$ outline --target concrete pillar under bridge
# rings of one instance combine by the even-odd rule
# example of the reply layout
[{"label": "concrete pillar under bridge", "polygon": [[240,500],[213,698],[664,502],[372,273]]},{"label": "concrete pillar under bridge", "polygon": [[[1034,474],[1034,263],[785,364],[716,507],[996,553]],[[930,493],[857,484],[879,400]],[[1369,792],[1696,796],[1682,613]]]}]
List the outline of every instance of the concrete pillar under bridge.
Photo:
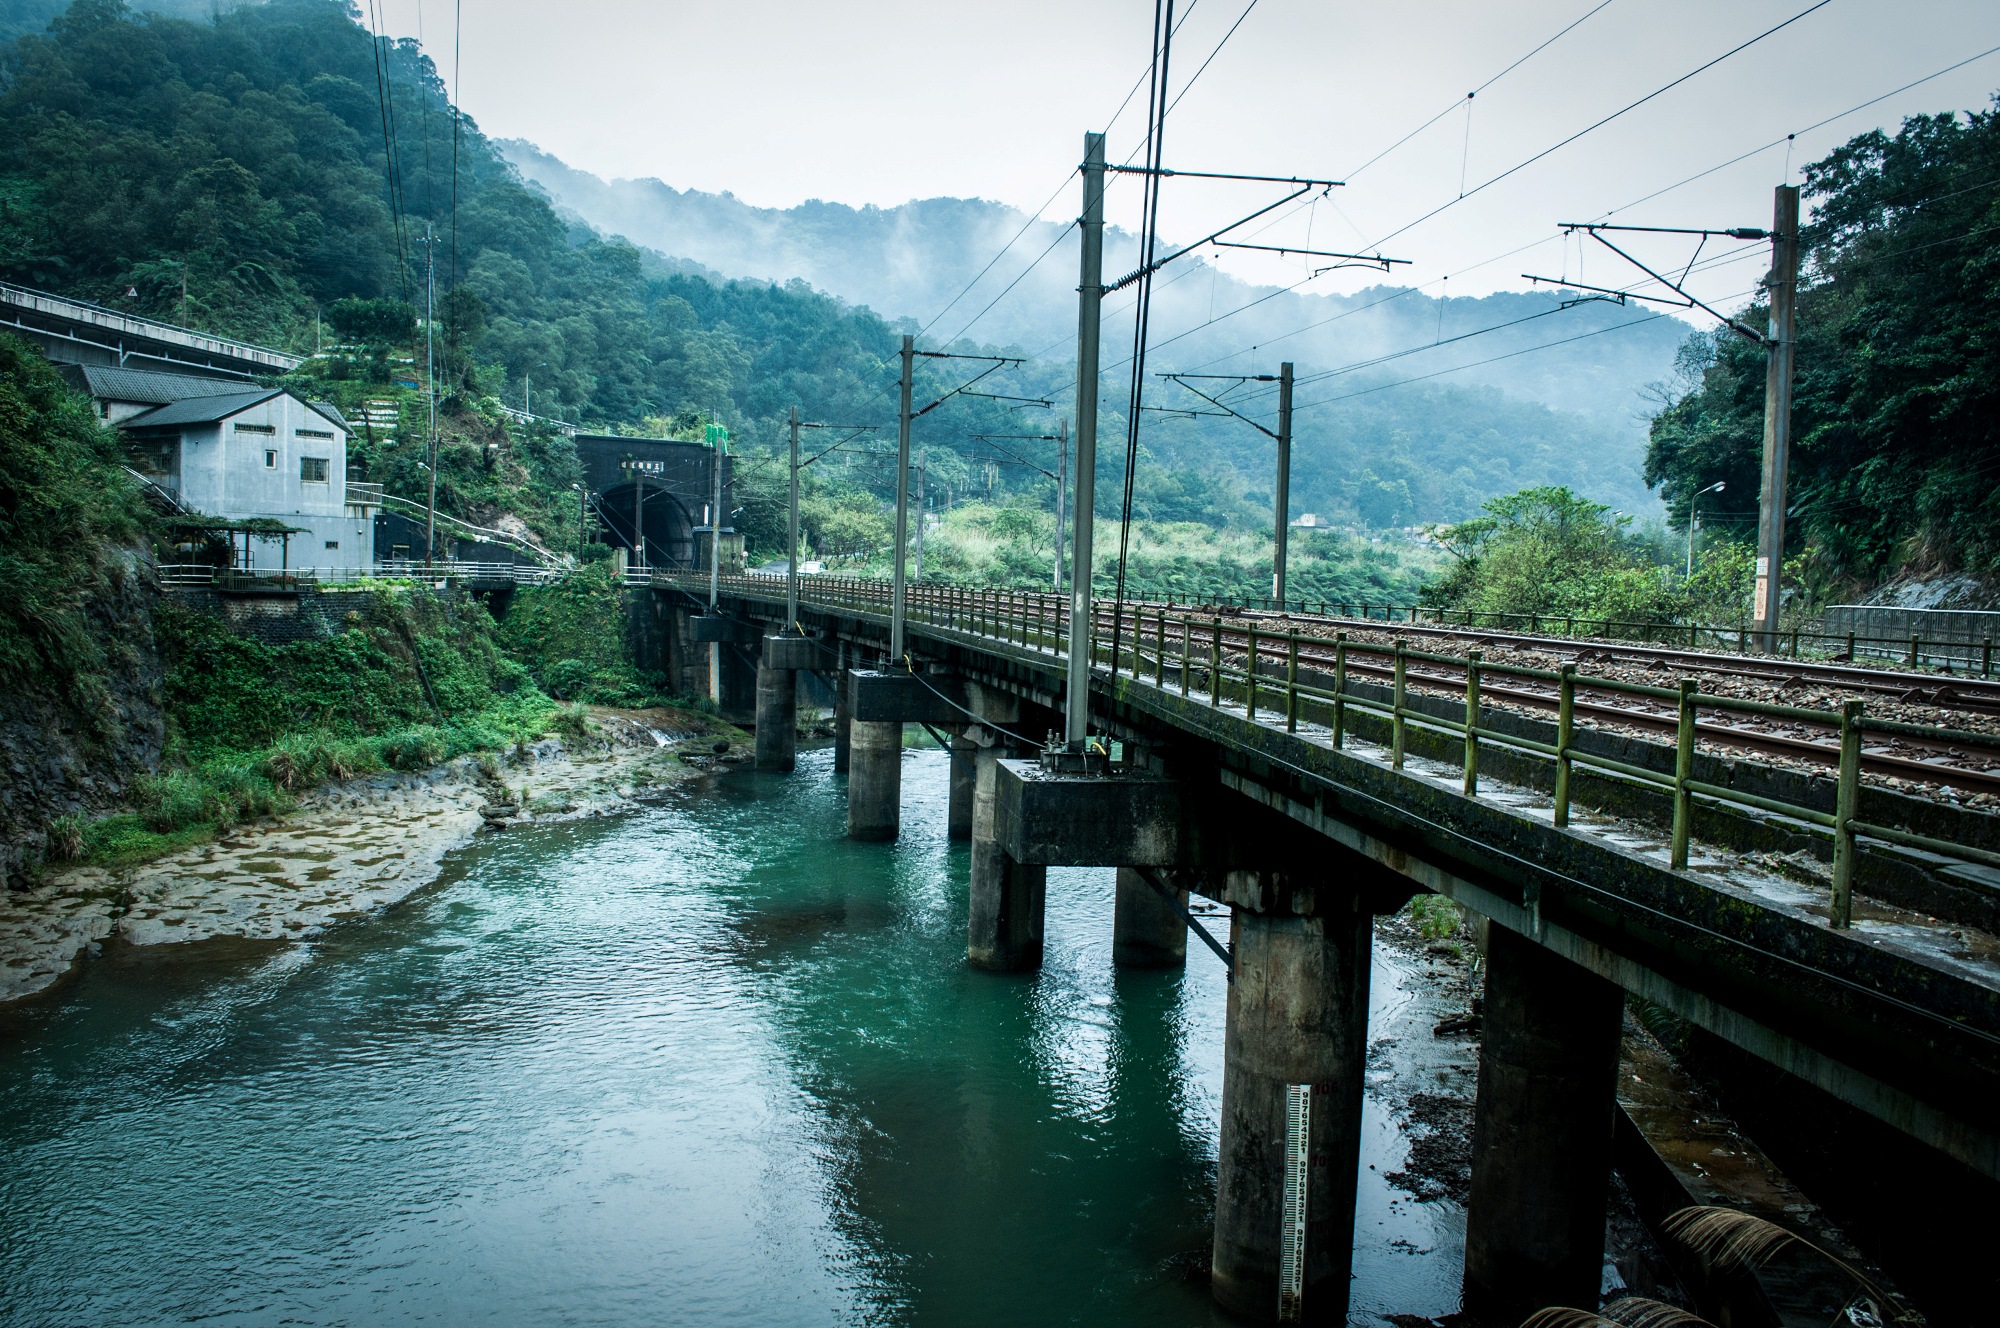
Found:
[{"label": "concrete pillar under bridge", "polygon": [[751,623],[718,615],[696,615],[689,619],[688,639],[707,658],[703,675],[703,689],[724,719],[740,726],[755,726],[757,650],[762,639],[759,629]]},{"label": "concrete pillar under bridge", "polygon": [[[980,757],[978,743],[998,740],[992,726],[1017,721],[1020,704],[1004,694],[994,693],[947,674],[922,675],[899,669],[850,671],[846,690],[849,762],[848,777],[848,837],[880,841],[894,840],[900,833],[902,732],[906,723],[973,733],[975,762]],[[968,828],[975,813],[955,781],[951,816],[965,817]],[[962,753],[953,751],[955,766]]]},{"label": "concrete pillar under bridge", "polygon": [[1593,1306],[1599,1291],[1613,1142],[1616,1076],[1624,997],[1620,988],[1513,932],[1494,926],[1489,929],[1483,1015],[1483,1039],[1475,1109],[1472,1187],[1466,1218],[1466,1304],[1469,1311],[1510,1319],[1549,1305]]},{"label": "concrete pillar under bridge", "polygon": [[849,699],[849,672],[850,658],[847,645],[843,642],[836,647],[835,668],[828,678],[834,694],[833,720],[834,738],[834,773],[839,774],[848,773],[850,766],[851,714]]},{"label": "concrete pillar under bridge", "polygon": [[994,762],[990,819],[983,795],[976,811],[968,956],[973,965],[994,969],[1029,968],[1042,960],[1042,885],[1047,866],[1119,866],[1119,963],[1185,963],[1186,915],[1173,907],[1190,887],[1231,905],[1230,983],[1212,1278],[1213,1295],[1224,1308],[1251,1319],[1337,1324],[1346,1320],[1365,1064],[1372,914],[1399,908],[1414,888],[1382,865],[1309,833],[1265,808],[1216,789],[1196,798],[1182,782],[1139,771],[1067,772],[1027,760]]},{"label": "concrete pillar under bridge", "polygon": [[755,729],[755,763],[758,771],[787,772],[795,769],[798,674],[818,661],[820,643],[800,635],[765,636],[757,673]]}]

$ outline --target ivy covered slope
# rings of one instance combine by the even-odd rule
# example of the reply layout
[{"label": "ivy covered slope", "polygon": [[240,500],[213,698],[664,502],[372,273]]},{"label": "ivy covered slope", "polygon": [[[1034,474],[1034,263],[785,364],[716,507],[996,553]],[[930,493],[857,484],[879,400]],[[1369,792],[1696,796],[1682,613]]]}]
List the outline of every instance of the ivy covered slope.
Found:
[{"label": "ivy covered slope", "polygon": [[[1803,233],[1791,493],[1796,519],[1790,547],[1813,549],[1813,575],[1832,586],[1866,584],[1903,573],[1964,570],[1990,582],[2000,573],[2000,309],[2000,113],[1913,117],[1895,137],[1876,131],[1856,138],[1806,169],[1804,191],[1811,217]],[[1753,518],[1761,451],[1766,353],[1740,338],[1697,334],[1681,351],[1684,391],[1653,423],[1646,473],[1682,520],[1691,494],[1721,479],[1740,518]],[[1758,307],[1743,320],[1761,327],[1767,315]]]},{"label": "ivy covered slope", "polygon": [[0,334],[0,832],[0,888],[15,883],[44,856],[46,827],[61,815],[108,805],[124,793],[133,775],[150,769],[160,753],[163,725],[157,661],[151,650],[153,595],[144,576],[147,516],[134,487],[116,464],[117,444],[84,400],[71,394],[36,349]]},{"label": "ivy covered slope", "polygon": [[237,821],[287,810],[293,794],[326,781],[387,769],[416,770],[473,750],[496,750],[543,733],[557,717],[556,707],[494,643],[492,619],[474,599],[435,596],[419,588],[386,584],[335,596],[341,629],[326,638],[272,645],[241,635],[216,614],[163,601],[157,612],[167,725],[166,751],[158,773],[134,780],[127,812],[82,826],[71,851],[110,861],[142,857],[229,828]]}]

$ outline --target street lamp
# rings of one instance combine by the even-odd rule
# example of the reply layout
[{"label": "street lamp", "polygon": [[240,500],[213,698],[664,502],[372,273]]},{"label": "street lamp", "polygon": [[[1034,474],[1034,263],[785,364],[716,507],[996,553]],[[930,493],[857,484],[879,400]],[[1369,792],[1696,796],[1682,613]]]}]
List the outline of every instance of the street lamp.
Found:
[{"label": "street lamp", "polygon": [[1691,579],[1694,550],[1695,534],[1697,526],[1696,507],[1696,500],[1704,494],[1723,491],[1725,484],[1723,480],[1695,492],[1690,498],[1688,545],[1686,569],[1686,577]]}]

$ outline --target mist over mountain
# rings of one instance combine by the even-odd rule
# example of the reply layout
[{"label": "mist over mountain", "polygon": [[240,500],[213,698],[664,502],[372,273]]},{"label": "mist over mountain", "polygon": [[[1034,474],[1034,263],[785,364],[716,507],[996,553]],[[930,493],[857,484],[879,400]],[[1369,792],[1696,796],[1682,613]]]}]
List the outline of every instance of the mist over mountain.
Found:
[{"label": "mist over mountain", "polygon": [[[1272,372],[1282,358],[1296,361],[1299,375],[1339,371],[1300,393],[1301,403],[1446,371],[1443,384],[1494,387],[1511,396],[1583,416],[1606,432],[1606,444],[1629,453],[1634,474],[1630,500],[1645,501],[1635,476],[1644,432],[1645,386],[1666,377],[1687,325],[1644,310],[1597,302],[1566,308],[1554,291],[1440,300],[1408,287],[1377,285],[1346,293],[1312,294],[1249,284],[1191,256],[1164,273],[1155,286],[1150,357],[1161,369]],[[731,194],[674,189],[658,180],[603,180],[517,139],[495,144],[526,178],[594,227],[732,276],[781,282],[795,278],[887,317],[914,319],[940,345],[959,336],[1060,358],[1073,355],[1077,242],[1061,222],[1037,222],[969,291],[965,288],[1029,219],[1017,209],[985,200],[934,197],[887,208],[812,201],[784,210],[751,206]],[[1107,301],[1107,365],[1130,343],[1129,296]],[[1136,263],[1136,237],[1107,227],[1106,275],[1124,273]],[[1512,322],[1516,325],[1455,342],[1466,334]],[[1594,333],[1546,351],[1531,348]]]}]

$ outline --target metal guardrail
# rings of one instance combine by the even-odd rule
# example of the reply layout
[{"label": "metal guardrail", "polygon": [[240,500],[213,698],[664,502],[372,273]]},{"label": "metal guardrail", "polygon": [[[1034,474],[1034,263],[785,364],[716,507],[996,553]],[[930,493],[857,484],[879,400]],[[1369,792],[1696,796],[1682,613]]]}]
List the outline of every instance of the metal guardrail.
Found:
[{"label": "metal guardrail", "polygon": [[421,560],[388,560],[361,567],[293,568],[278,572],[214,567],[204,564],[160,564],[159,571],[162,586],[184,588],[210,586],[220,589],[243,589],[301,590],[332,586],[385,582],[504,581],[514,584],[541,585],[560,579],[567,571],[512,563],[446,560],[427,565]]},{"label": "metal guardrail", "polygon": [[[1111,607],[1095,610],[1092,661],[1109,675],[1190,700],[1241,710],[1246,718],[1294,733],[1315,727],[1335,751],[1355,732],[1348,717],[1361,713],[1388,722],[1390,767],[1402,770],[1411,728],[1455,736],[1462,742],[1462,789],[1467,797],[1478,797],[1480,753],[1491,746],[1554,764],[1555,825],[1570,822],[1572,773],[1579,765],[1671,795],[1669,863],[1675,871],[1686,869],[1696,800],[1774,813],[1831,836],[1833,852],[1829,918],[1836,929],[1851,925],[1858,840],[1867,838],[1990,868],[2000,868],[2000,853],[1858,820],[1864,735],[1871,732],[1962,741],[1954,731],[1867,718],[1863,702],[1851,699],[1833,712],[1702,693],[1693,677],[1666,688],[1579,673],[1574,663],[1555,670],[1485,662],[1477,649],[1460,656],[1410,650],[1402,640],[1392,645],[1260,630],[1258,625],[1164,606],[1128,605],[1115,646],[1105,639]],[[1831,812],[1695,779],[1694,762],[1702,712],[1809,722],[1838,732],[1835,807]],[[983,591],[920,584],[907,587],[907,621],[1057,658],[1066,657],[1068,599],[1041,592]],[[1675,704],[1675,771],[1669,775],[1578,748],[1577,689]],[[1554,684],[1557,690],[1556,742],[1547,744],[1487,725],[1480,684],[1489,675]],[[890,606],[890,583],[810,574],[800,578],[800,602],[885,616]],[[1466,670],[1466,716],[1452,720],[1409,705],[1410,663],[1438,663]],[[1349,662],[1358,655],[1388,661],[1393,679],[1387,702],[1358,693],[1349,682]],[[1300,678],[1300,645],[1334,648],[1332,686],[1322,687]],[[727,574],[720,583],[732,593],[764,600],[783,597],[769,579]],[[706,593],[708,576],[661,573],[654,582]]]},{"label": "metal guardrail", "polygon": [[[1757,631],[1748,624],[1692,624],[1628,620],[1574,613],[1523,613],[1445,608],[1418,604],[1291,599],[1280,602],[1269,596],[1219,596],[1203,598],[1202,605],[1352,618],[1392,627],[1398,625],[1494,629],[1567,638],[1605,639],[1688,649],[1752,650]],[[1959,635],[1879,634],[1846,630],[1818,630],[1800,626],[1780,630],[1778,655],[1795,659],[1854,660],[1869,658],[1899,663],[1911,668],[1941,667],[1961,669],[1985,679],[1994,676],[1994,636],[1969,639]],[[1832,606],[1830,612],[1855,606]]]}]

